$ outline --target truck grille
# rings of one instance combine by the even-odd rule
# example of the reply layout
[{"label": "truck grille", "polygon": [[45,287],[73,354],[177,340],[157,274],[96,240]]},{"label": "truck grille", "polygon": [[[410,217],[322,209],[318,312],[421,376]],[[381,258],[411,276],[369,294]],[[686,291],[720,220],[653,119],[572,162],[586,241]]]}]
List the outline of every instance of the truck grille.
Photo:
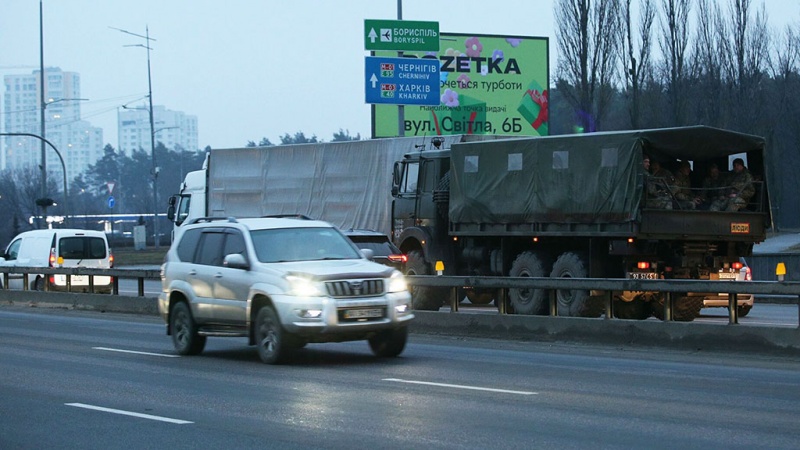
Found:
[{"label": "truck grille", "polygon": [[359,297],[378,296],[383,294],[384,290],[384,280],[380,279],[372,279],[370,280],[353,280],[331,281],[325,283],[328,293],[331,297],[338,298]]}]

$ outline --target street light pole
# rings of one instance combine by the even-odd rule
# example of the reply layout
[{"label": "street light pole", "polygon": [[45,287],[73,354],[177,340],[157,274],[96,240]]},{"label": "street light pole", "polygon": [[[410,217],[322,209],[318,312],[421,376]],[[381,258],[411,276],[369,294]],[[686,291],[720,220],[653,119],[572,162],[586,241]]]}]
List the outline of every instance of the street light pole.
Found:
[{"label": "street light pole", "polygon": [[[152,88],[150,62],[150,46],[147,45],[148,86],[149,108],[149,118],[150,126],[153,182],[154,219],[154,241],[155,249],[159,249],[160,240],[158,222],[158,190],[157,186],[158,174],[158,170],[156,158],[155,147],[154,113],[153,108]],[[146,24],[146,32],[145,39],[149,44],[149,28]]]},{"label": "street light pole", "polygon": [[[45,94],[45,76],[43,50],[43,7],[42,0],[40,0],[40,56],[40,121],[41,149],[41,198],[46,198],[47,191],[46,184],[46,179],[47,175],[46,166],[45,121],[45,111],[46,107]],[[46,208],[42,207],[43,211],[46,211]]]},{"label": "street light pole", "polygon": [[151,156],[152,162],[154,214],[153,222],[154,238],[154,245],[157,250],[159,246],[158,207],[158,191],[157,187],[158,173],[158,168],[156,158],[154,120],[152,89],[151,67],[150,60],[150,41],[155,41],[155,39],[149,37],[149,26],[146,26],[146,33],[144,36],[124,30],[112,27],[108,27],[118,31],[137,37],[145,39],[145,45],[139,44],[131,46],[144,47],[147,51],[148,90],[149,106],[149,114],[151,145]]}]

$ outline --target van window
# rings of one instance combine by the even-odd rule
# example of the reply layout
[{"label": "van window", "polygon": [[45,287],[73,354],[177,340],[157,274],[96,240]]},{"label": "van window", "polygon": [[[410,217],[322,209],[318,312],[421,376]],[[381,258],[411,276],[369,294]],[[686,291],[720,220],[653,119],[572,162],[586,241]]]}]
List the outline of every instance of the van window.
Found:
[{"label": "van window", "polygon": [[16,260],[18,257],[20,246],[23,239],[17,239],[9,245],[7,252],[5,256],[7,260]]},{"label": "van window", "polygon": [[73,237],[62,237],[59,241],[58,255],[66,259],[102,259],[106,258],[106,243],[102,238],[96,237],[77,236]]}]

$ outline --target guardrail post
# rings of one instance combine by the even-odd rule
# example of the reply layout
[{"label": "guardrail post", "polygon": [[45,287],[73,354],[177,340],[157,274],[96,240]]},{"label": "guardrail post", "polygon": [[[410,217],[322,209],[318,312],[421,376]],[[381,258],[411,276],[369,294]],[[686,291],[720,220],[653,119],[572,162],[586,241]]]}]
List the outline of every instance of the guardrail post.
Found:
[{"label": "guardrail post", "polygon": [[738,299],[736,293],[729,293],[728,305],[729,315],[729,324],[738,324]]},{"label": "guardrail post", "polygon": [[90,275],[89,274],[88,279],[89,291],[90,293],[94,293],[94,276]]},{"label": "guardrail post", "polygon": [[611,319],[613,316],[613,295],[612,291],[605,291],[605,296],[604,294],[606,306],[605,311],[605,319]]},{"label": "guardrail post", "polygon": [[112,277],[112,289],[113,295],[119,295],[119,277],[114,276],[116,277]]},{"label": "guardrail post", "polygon": [[459,300],[457,297],[458,288],[456,287],[452,287],[450,293],[450,300],[451,312],[457,312],[458,310],[458,306]]},{"label": "guardrail post", "polygon": [[507,313],[507,288],[501,288],[496,291],[498,294],[498,298],[495,300],[499,303],[497,305],[498,309],[498,313],[502,315]]},{"label": "guardrail post", "polygon": [[138,280],[138,295],[141,297],[145,296],[144,295],[144,279],[143,277],[139,277]]},{"label": "guardrail post", "polygon": [[548,289],[550,308],[550,316],[557,316],[558,314],[557,301],[557,290],[553,289],[549,290]]},{"label": "guardrail post", "polygon": [[673,320],[672,292],[666,292],[664,296],[664,321],[668,322]]}]

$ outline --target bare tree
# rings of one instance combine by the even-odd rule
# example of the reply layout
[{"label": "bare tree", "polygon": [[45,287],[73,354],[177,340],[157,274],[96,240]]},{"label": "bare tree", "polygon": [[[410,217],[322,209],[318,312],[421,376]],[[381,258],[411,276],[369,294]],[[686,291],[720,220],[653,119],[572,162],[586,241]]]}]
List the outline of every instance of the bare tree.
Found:
[{"label": "bare tree", "polygon": [[685,107],[688,96],[686,90],[687,73],[686,56],[686,51],[689,41],[688,21],[691,9],[691,0],[662,0],[661,5],[662,12],[661,25],[662,36],[659,42],[663,56],[664,78],[672,115],[671,120],[673,126],[686,123]]},{"label": "bare tree", "polygon": [[651,52],[651,30],[655,15],[655,9],[652,0],[639,0],[638,28],[634,29],[632,18],[631,6],[632,0],[624,0],[622,7],[622,15],[621,24],[625,38],[623,42],[623,55],[627,57],[627,61],[623,60],[623,69],[626,90],[628,91],[630,120],[632,128],[636,129],[640,128],[640,91],[646,80],[651,79],[652,75],[650,62]]},{"label": "bare tree", "polygon": [[616,64],[622,38],[621,32],[618,0],[556,0],[555,9],[559,54],[557,86],[575,111],[580,125],[587,131],[594,131],[598,128],[609,107],[613,97],[618,68]]},{"label": "bare tree", "polygon": [[719,7],[716,0],[698,0],[697,27],[692,63],[691,74],[695,87],[691,92],[691,96],[694,100],[694,118],[696,122],[711,125],[721,125],[722,119],[722,107],[721,102],[723,89],[722,48],[725,39],[724,26]]},{"label": "bare tree", "polygon": [[751,0],[730,0],[729,9],[730,14],[726,29],[728,33],[721,41],[724,75],[730,90],[731,104],[725,108],[731,113],[729,127],[747,127],[754,112],[764,106],[760,90],[766,74],[769,48],[769,35],[765,8],[763,2],[755,17],[751,16]]}]

